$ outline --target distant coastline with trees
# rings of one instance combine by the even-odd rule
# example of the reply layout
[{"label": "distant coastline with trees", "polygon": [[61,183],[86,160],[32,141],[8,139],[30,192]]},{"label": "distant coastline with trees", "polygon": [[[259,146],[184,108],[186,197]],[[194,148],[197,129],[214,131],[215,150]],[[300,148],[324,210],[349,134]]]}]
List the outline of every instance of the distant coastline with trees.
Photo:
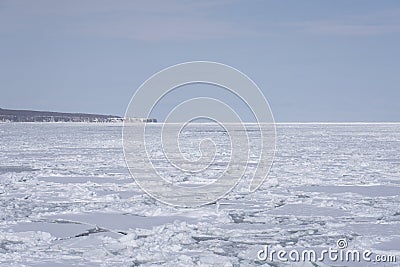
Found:
[{"label": "distant coastline with trees", "polygon": [[[100,122],[123,122],[124,118],[119,116],[113,115],[88,114],[84,113],[67,113],[46,111],[20,110],[4,109],[0,108],[0,122],[94,122],[92,123]],[[127,118],[126,121],[131,122],[157,122],[157,120],[152,118]]]}]

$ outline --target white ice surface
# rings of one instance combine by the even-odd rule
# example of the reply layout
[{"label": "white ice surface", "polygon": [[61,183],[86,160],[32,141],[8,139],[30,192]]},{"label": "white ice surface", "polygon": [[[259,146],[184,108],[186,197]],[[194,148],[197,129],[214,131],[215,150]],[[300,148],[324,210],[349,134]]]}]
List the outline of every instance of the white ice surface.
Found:
[{"label": "white ice surface", "polygon": [[[351,247],[372,250],[377,253],[400,254],[400,124],[279,124],[277,130],[277,153],[270,175],[262,187],[255,193],[246,196],[239,188],[220,201],[218,209],[215,204],[200,208],[182,209],[161,204],[145,194],[137,187],[126,168],[121,145],[121,125],[112,124],[53,123],[0,123],[0,262],[0,266],[130,266],[141,265],[190,266],[194,265],[245,266],[258,265],[257,252],[265,245],[287,248],[312,248],[321,249],[336,246],[336,239],[346,238]],[[201,183],[213,177],[190,177],[183,182]],[[171,175],[169,166],[160,161],[156,167]],[[193,137],[207,135],[199,127]],[[187,142],[186,152],[193,148],[193,143]],[[298,266],[312,266],[310,262]],[[207,134],[212,134],[213,130],[207,129]],[[286,266],[276,262],[274,266]]]}]

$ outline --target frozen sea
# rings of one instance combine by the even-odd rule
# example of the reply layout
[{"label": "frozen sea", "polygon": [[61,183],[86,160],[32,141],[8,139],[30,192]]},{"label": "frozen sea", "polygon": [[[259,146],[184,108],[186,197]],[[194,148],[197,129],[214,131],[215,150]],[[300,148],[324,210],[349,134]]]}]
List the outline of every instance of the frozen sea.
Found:
[{"label": "frozen sea", "polygon": [[[400,266],[400,124],[277,124],[276,154],[273,166],[265,183],[254,193],[248,195],[236,189],[218,202],[198,208],[177,208],[160,203],[142,192],[130,176],[124,160],[121,138],[121,124],[51,123],[0,123],[0,266],[238,266]],[[257,252],[267,246],[278,249],[325,249],[335,247],[338,239],[345,239],[351,249],[370,250],[375,254],[388,254],[397,256],[397,263],[316,262],[284,263],[277,261],[259,261]],[[198,126],[188,138],[211,131],[205,126]]]}]

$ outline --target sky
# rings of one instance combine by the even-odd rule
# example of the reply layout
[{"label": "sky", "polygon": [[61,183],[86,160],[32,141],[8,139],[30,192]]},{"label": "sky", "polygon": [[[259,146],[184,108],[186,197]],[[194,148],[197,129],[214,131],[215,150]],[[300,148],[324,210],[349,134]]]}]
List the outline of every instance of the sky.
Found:
[{"label": "sky", "polygon": [[[138,87],[152,75],[165,68],[178,63],[200,60],[224,63],[244,72],[259,86],[268,101],[276,122],[400,122],[400,0],[304,0],[265,0],[243,1],[232,0],[210,1],[164,1],[38,0],[34,1],[0,0],[0,108],[27,109],[123,115],[131,98]],[[159,114],[167,112],[177,104],[175,100],[193,97],[183,90],[177,97],[168,97],[159,108]],[[213,90],[198,88],[195,96],[205,96]],[[241,105],[231,100],[232,105],[240,112]]]}]

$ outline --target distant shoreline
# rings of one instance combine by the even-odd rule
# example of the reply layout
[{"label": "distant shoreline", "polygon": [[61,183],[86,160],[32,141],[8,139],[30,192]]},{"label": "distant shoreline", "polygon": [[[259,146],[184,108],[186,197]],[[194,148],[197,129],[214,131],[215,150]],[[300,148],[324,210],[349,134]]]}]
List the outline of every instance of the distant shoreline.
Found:
[{"label": "distant shoreline", "polygon": [[56,112],[46,111],[24,110],[20,110],[4,109],[0,108],[0,122],[82,122],[105,123],[110,123],[127,121],[132,122],[157,122],[157,120],[152,118],[124,118],[119,116],[113,115],[90,114],[84,113],[70,113]]}]

